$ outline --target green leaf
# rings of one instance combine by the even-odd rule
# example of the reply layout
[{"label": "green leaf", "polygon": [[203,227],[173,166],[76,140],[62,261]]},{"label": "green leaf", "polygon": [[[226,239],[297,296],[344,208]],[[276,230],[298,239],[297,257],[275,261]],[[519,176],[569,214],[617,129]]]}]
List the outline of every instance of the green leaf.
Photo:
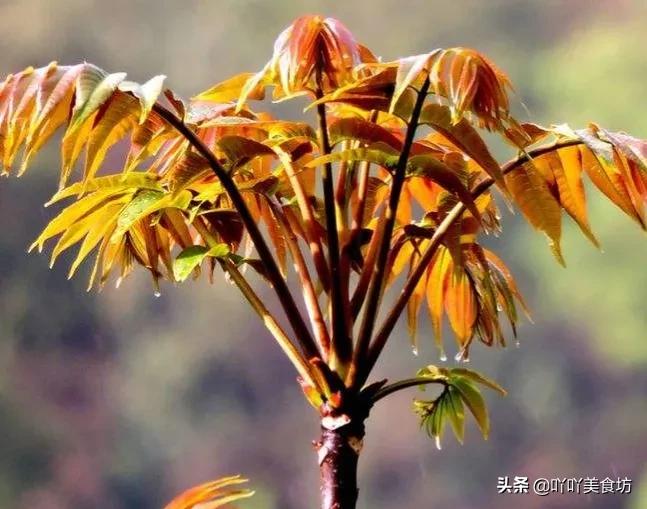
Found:
[{"label": "green leaf", "polygon": [[188,277],[202,262],[207,257],[222,258],[227,256],[230,252],[229,247],[225,244],[220,243],[210,248],[206,246],[198,245],[189,246],[180,253],[173,262],[173,271],[175,279],[180,282],[185,281]]},{"label": "green leaf", "polygon": [[495,382],[476,372],[463,368],[444,368],[432,365],[419,369],[416,375],[421,378],[420,388],[424,389],[422,380],[427,379],[444,383],[445,388],[438,398],[430,401],[414,400],[414,409],[421,419],[421,424],[426,430],[428,434],[436,440],[436,445],[440,449],[440,440],[442,436],[444,424],[448,420],[458,441],[462,444],[464,439],[464,425],[465,417],[464,406],[465,404],[473,415],[482,434],[487,439],[489,432],[489,420],[484,400],[476,384],[484,385],[505,395],[505,390]]},{"label": "green leaf", "polygon": [[464,423],[465,419],[463,402],[456,388],[451,386],[448,388],[447,403],[447,413],[451,427],[459,443],[464,444]]},{"label": "green leaf", "polygon": [[452,386],[456,388],[459,393],[461,398],[470,411],[473,415],[484,438],[487,439],[489,434],[489,419],[484,400],[479,390],[469,381],[463,378],[458,377],[452,380]]},{"label": "green leaf", "polygon": [[416,372],[417,376],[432,379],[430,380],[447,381],[449,378],[450,369],[439,367],[434,365],[429,365],[420,369]]},{"label": "green leaf", "polygon": [[195,268],[201,264],[203,260],[207,255],[209,249],[207,246],[195,245],[186,248],[177,256],[173,263],[173,269],[174,277],[177,281],[181,282],[185,281]]},{"label": "green leaf", "polygon": [[504,396],[507,394],[506,390],[494,381],[475,371],[464,368],[453,368],[451,371],[450,383],[453,383],[454,376],[465,378],[471,381],[488,387],[498,392]]},{"label": "green leaf", "polygon": [[309,162],[305,167],[314,167],[329,163],[345,161],[351,162],[356,161],[366,161],[387,168],[394,168],[397,164],[399,156],[390,150],[389,151],[375,148],[376,144],[371,147],[365,148],[350,149],[334,153],[317,158]]},{"label": "green leaf", "polygon": [[445,392],[443,395],[437,399],[435,404],[431,421],[431,436],[435,438],[436,445],[439,450],[441,449],[441,442],[444,425],[445,409]]},{"label": "green leaf", "polygon": [[448,401],[449,393],[447,387],[438,398],[430,401],[414,400],[414,409],[421,419],[421,425],[429,436],[435,439],[435,442],[438,449],[441,449],[441,440],[445,424],[445,419],[450,416],[452,409]]},{"label": "green leaf", "polygon": [[184,191],[175,196],[171,194],[153,190],[143,190],[137,194],[133,200],[126,207],[121,214],[117,222],[117,226],[114,237],[122,235],[136,222],[146,216],[164,208],[177,208],[183,210],[187,208],[192,198],[190,191]]}]

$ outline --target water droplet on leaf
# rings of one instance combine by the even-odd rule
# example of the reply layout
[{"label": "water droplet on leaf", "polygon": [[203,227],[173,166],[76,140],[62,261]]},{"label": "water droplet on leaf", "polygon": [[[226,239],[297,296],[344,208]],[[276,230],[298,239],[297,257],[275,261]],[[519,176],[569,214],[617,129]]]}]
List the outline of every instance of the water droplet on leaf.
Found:
[{"label": "water droplet on leaf", "polygon": [[416,345],[413,345],[412,348],[412,353],[414,356],[418,356],[419,352],[418,353],[418,349]]},{"label": "water droplet on leaf", "polygon": [[155,291],[154,291],[153,295],[156,299],[157,298],[161,297],[161,292],[157,290]]},{"label": "water droplet on leaf", "polygon": [[440,440],[440,436],[435,436],[435,443],[436,447],[438,450],[442,450],[442,448]]},{"label": "water droplet on leaf", "polygon": [[470,363],[469,354],[466,350],[462,350],[457,353],[455,357],[455,361],[457,362]]}]

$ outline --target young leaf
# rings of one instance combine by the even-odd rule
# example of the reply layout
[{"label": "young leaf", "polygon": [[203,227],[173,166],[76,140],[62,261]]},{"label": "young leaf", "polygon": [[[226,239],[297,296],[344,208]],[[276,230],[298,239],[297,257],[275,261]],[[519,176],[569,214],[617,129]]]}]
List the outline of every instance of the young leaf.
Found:
[{"label": "young leaf", "polygon": [[457,389],[450,385],[447,390],[448,391],[447,400],[447,414],[453,431],[459,443],[464,444],[464,433],[465,423],[464,425],[465,418],[463,402]]},{"label": "young leaf", "polygon": [[[223,103],[236,102],[239,98],[247,82],[254,77],[255,73],[241,73],[215,85],[207,90],[199,94],[192,99],[195,101],[207,101],[217,103]],[[254,89],[246,92],[246,99],[261,100],[264,98],[264,93],[265,85],[259,82]]]},{"label": "young leaf", "polygon": [[561,233],[561,211],[558,203],[550,192],[545,181],[532,163],[523,166],[508,173],[505,178],[507,186],[515,202],[529,222],[536,228],[545,233],[548,238],[550,247],[559,263],[564,265],[564,260],[561,253],[560,243]]},{"label": "young leaf", "polygon": [[452,379],[451,384],[458,392],[465,405],[467,406],[474,417],[484,438],[487,439],[489,434],[489,419],[484,400],[479,390],[471,383],[465,379],[458,377]]},{"label": "young leaf", "polygon": [[77,196],[78,199],[84,194],[93,193],[99,191],[110,191],[112,192],[125,191],[129,189],[145,189],[162,192],[163,188],[161,186],[159,177],[154,174],[138,172],[134,172],[126,175],[112,175],[94,178],[83,182],[77,182],[57,192],[45,205],[49,206],[68,197]]},{"label": "young leaf", "polygon": [[331,145],[333,146],[343,141],[357,141],[367,145],[371,145],[377,143],[383,143],[399,151],[403,144],[397,136],[387,129],[375,123],[359,118],[348,117],[339,119],[332,123],[329,128]]},{"label": "young leaf", "polygon": [[185,281],[190,274],[199,266],[206,257],[221,258],[227,256],[230,252],[229,247],[225,244],[218,244],[210,248],[206,246],[198,245],[189,246],[182,251],[176,258],[173,263],[173,273],[176,280],[180,282]]},{"label": "young leaf", "polygon": [[89,134],[87,144],[87,153],[84,174],[84,180],[93,178],[103,162],[109,148],[128,134],[136,125],[139,114],[139,105],[137,100],[128,94],[120,93],[115,93],[111,99],[101,109],[101,114]]},{"label": "young leaf", "polygon": [[463,183],[460,177],[447,165],[433,156],[422,155],[418,155],[410,158],[407,165],[409,175],[419,176],[430,180],[436,183],[444,189],[457,195],[476,219],[480,221],[480,213],[475,204],[472,195]]},{"label": "young leaf", "polygon": [[76,98],[71,120],[68,128],[67,135],[71,135],[110,97],[120,84],[126,78],[126,73],[119,73],[109,74],[94,65],[87,64],[82,71],[77,79]]},{"label": "young leaf", "polygon": [[119,89],[125,92],[130,92],[139,100],[140,106],[139,123],[143,124],[149,115],[153,106],[157,101],[162,92],[166,75],[157,75],[141,85],[137,83],[128,81],[120,83]]},{"label": "young leaf", "polygon": [[471,381],[488,387],[498,392],[504,397],[507,393],[501,386],[492,380],[477,372],[466,368],[452,368],[451,373],[452,380],[456,376],[465,378]]},{"label": "young leaf", "polygon": [[452,122],[450,109],[446,106],[438,104],[428,104],[422,109],[419,122],[430,126],[446,138],[460,149],[500,184],[504,183],[501,167],[491,154],[485,142],[478,133],[466,119],[461,119],[456,122]]},{"label": "young leaf", "polygon": [[366,161],[387,168],[394,168],[397,164],[399,156],[395,153],[388,151],[381,147],[373,147],[342,150],[342,151],[319,157],[306,164],[306,167],[316,167],[328,163],[339,162],[344,161],[348,162],[359,161]]},{"label": "young leaf", "polygon": [[121,235],[140,219],[153,213],[165,208],[171,208],[186,209],[192,197],[188,191],[185,191],[176,196],[167,193],[151,190],[143,190],[137,194],[120,215],[117,224],[117,228],[115,232],[115,236]]},{"label": "young leaf", "polygon": [[477,309],[476,296],[471,282],[465,271],[459,267],[455,267],[453,271],[447,276],[447,286],[445,292],[445,309],[451,326],[463,350],[468,345],[471,340],[473,333],[474,324],[477,318]]},{"label": "young leaf", "polygon": [[173,263],[173,273],[176,280],[180,282],[184,281],[203,261],[209,251],[209,247],[200,245],[195,245],[186,248],[177,256]]},{"label": "young leaf", "polygon": [[48,224],[43,231],[30,247],[30,251],[37,247],[40,253],[45,242],[49,239],[60,234],[87,215],[111,200],[121,193],[123,193],[123,190],[110,190],[96,192],[82,198],[67,207]]},{"label": "young leaf", "polygon": [[238,475],[220,479],[216,481],[209,482],[192,488],[182,493],[172,500],[164,509],[216,509],[222,507],[227,504],[250,497],[254,495],[254,491],[247,489],[233,488],[248,481]]}]

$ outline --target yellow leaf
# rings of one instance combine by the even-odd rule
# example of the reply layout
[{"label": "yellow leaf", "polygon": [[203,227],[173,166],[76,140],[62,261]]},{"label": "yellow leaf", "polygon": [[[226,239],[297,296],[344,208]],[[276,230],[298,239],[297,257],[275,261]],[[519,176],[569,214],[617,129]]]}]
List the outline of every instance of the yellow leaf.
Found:
[{"label": "yellow leaf", "polygon": [[7,136],[4,142],[4,159],[3,164],[6,169],[10,168],[17,153],[19,148],[23,143],[29,132],[29,127],[34,115],[37,103],[37,98],[39,91],[44,84],[54,72],[57,64],[53,63],[46,67],[38,69],[29,74],[30,80],[25,82],[23,86],[24,90],[15,90],[16,97],[12,97],[10,101],[11,116],[8,127]]},{"label": "yellow leaf", "polygon": [[438,248],[431,263],[431,267],[427,283],[427,303],[436,342],[440,346],[441,344],[442,316],[448,275],[453,269],[453,264],[451,256],[448,250],[443,246]]},{"label": "yellow leaf", "polygon": [[579,147],[567,147],[560,150],[550,160],[550,165],[557,185],[560,201],[567,213],[575,220],[589,240],[598,248],[599,244],[591,230],[587,215],[586,200],[584,186],[582,180],[582,162]]},{"label": "yellow leaf", "polygon": [[[420,307],[425,297],[427,286],[427,282],[429,275],[429,271],[425,271],[423,275],[418,281],[410,298],[407,304],[407,325],[409,334],[414,352],[417,352],[417,342],[416,338],[417,324],[417,319]],[[409,265],[411,270],[419,260],[420,255],[415,255],[410,257]],[[427,241],[422,241],[416,250],[416,253],[425,252]]]},{"label": "yellow leaf", "polygon": [[83,149],[87,144],[89,135],[90,135],[96,114],[96,112],[86,119],[81,126],[72,131],[68,129],[63,138],[61,150],[62,167],[59,182],[59,188],[62,188],[66,185],[73,170]]},{"label": "yellow leaf", "polygon": [[101,208],[96,214],[92,216],[92,224],[81,246],[77,255],[68,272],[68,280],[72,277],[79,266],[83,261],[96,246],[102,240],[115,228],[116,220],[128,199],[127,197],[115,201]]},{"label": "yellow leaf", "polygon": [[68,121],[69,112],[74,94],[74,85],[79,74],[83,68],[84,64],[68,67],[59,67],[58,71],[52,79],[45,82],[39,91],[38,98],[38,108],[31,124],[25,144],[25,151],[19,172],[20,175],[25,172],[31,159],[44,145],[56,131],[60,127]]},{"label": "yellow leaf", "polygon": [[[215,85],[214,86],[192,98],[195,101],[206,101],[218,103],[226,103],[238,100],[242,92],[249,80],[255,76],[255,73],[241,73]],[[265,87],[263,83],[257,83],[249,87],[252,89],[246,92],[247,99],[253,99],[262,100],[264,97],[264,89]]]},{"label": "yellow leaf", "polygon": [[124,137],[136,126],[138,117],[138,100],[125,93],[115,93],[110,100],[106,102],[105,108],[102,107],[100,116],[89,134],[84,174],[84,180],[93,178],[101,165],[109,148]]},{"label": "yellow leaf", "polygon": [[413,245],[411,241],[405,241],[399,248],[391,266],[391,273],[389,277],[390,281],[396,278],[401,274],[404,269],[410,262],[413,255],[414,249]]},{"label": "yellow leaf", "polygon": [[50,222],[29,249],[32,250],[37,247],[40,252],[44,244],[47,240],[63,232],[86,215],[99,208],[108,200],[123,192],[123,190],[108,190],[94,193],[79,200],[67,207],[56,217]]},{"label": "yellow leaf", "polygon": [[476,297],[470,280],[465,271],[454,268],[447,280],[447,287],[445,295],[445,307],[451,327],[458,339],[461,346],[464,347],[469,343],[473,334],[473,329],[477,316],[477,312]]},{"label": "yellow leaf", "polygon": [[191,150],[187,150],[180,156],[170,168],[165,176],[170,184],[171,189],[174,194],[180,193],[197,180],[204,176],[210,174],[209,165],[206,159],[199,154]]},{"label": "yellow leaf", "polygon": [[72,134],[77,129],[82,126],[87,119],[106,101],[110,98],[119,85],[126,78],[126,73],[119,73],[109,74],[97,67],[91,64],[86,64],[77,78],[75,94],[75,103],[67,133]]},{"label": "yellow leaf", "polygon": [[500,184],[504,183],[501,169],[499,164],[491,154],[484,140],[466,119],[461,119],[456,122],[452,122],[450,109],[446,106],[438,104],[427,104],[421,112],[420,123],[429,125],[453,144],[460,149]]},{"label": "yellow leaf", "polygon": [[143,190],[138,193],[123,211],[118,220],[114,236],[120,236],[128,230],[139,220],[155,212],[168,208],[176,208],[182,210],[186,209],[192,198],[190,191],[184,191],[176,195],[152,190]]},{"label": "yellow leaf", "polygon": [[16,108],[19,106],[20,100],[26,92],[29,93],[29,86],[34,76],[34,69],[31,66],[18,74],[7,77],[0,90],[0,154],[3,165],[3,173],[7,173],[9,170],[8,164],[12,150],[13,140],[15,136],[16,126],[12,121]]},{"label": "yellow leaf", "polygon": [[87,193],[93,193],[97,191],[105,191],[118,192],[130,189],[147,189],[159,191],[163,190],[160,183],[160,177],[155,174],[140,172],[134,172],[126,175],[119,174],[100,177],[90,179],[84,182],[77,182],[57,192],[44,206],[48,206],[66,198],[77,195],[78,196]]},{"label": "yellow leaf", "polygon": [[81,240],[85,236],[102,228],[109,215],[113,219],[116,212],[120,211],[127,200],[120,199],[114,205],[114,201],[96,208],[87,215],[75,222],[65,229],[53,250],[50,263],[50,268],[54,263],[58,256],[67,249]]},{"label": "yellow leaf", "polygon": [[515,202],[528,221],[536,228],[546,234],[549,240],[549,244],[556,258],[560,264],[565,265],[560,248],[561,226],[561,213],[560,206],[550,192],[543,178],[532,163],[525,164],[521,167],[510,172],[505,177],[506,183]]},{"label": "yellow leaf", "polygon": [[613,147],[599,139],[588,131],[578,131],[577,135],[585,142],[586,148],[580,147],[584,169],[595,186],[617,206],[644,228],[646,223],[636,210],[622,178],[621,172],[616,166]]},{"label": "yellow leaf", "polygon": [[131,82],[122,82],[119,86],[119,90],[132,93],[139,101],[140,108],[139,119],[139,123],[143,124],[147,118],[162,92],[166,75],[157,75],[142,84]]}]

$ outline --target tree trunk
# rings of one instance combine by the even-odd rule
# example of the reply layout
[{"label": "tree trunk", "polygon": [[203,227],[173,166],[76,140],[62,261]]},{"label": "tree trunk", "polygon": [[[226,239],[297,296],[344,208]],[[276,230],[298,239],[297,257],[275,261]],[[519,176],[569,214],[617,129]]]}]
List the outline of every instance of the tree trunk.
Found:
[{"label": "tree trunk", "polygon": [[363,420],[356,420],[335,429],[330,429],[322,425],[321,438],[316,444],[320,469],[321,509],[355,509],[358,494],[357,479],[357,468],[359,456],[363,444],[364,430]]}]

